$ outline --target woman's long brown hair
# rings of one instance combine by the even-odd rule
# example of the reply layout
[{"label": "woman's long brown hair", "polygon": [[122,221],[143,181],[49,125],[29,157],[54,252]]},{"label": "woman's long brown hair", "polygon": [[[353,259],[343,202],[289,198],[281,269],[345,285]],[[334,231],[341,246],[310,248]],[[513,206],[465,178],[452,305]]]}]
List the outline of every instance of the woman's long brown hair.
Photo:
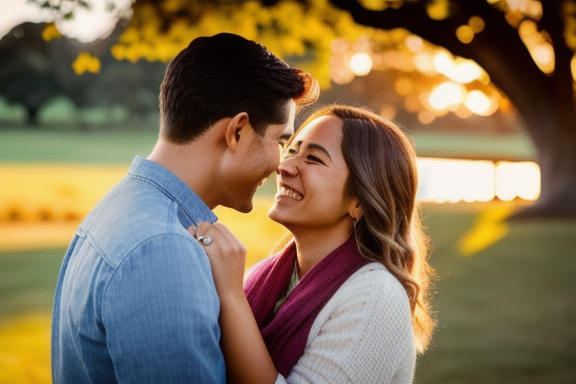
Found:
[{"label": "woman's long brown hair", "polygon": [[428,240],[423,231],[416,202],[416,195],[418,184],[415,149],[413,143],[400,127],[366,109],[342,105],[330,105],[319,110],[309,116],[303,126],[313,119],[325,115],[335,115],[343,121],[342,151],[350,172],[345,192],[348,198],[358,197],[364,213],[355,228],[357,243],[361,254],[367,259],[381,263],[398,279],[405,289],[410,301],[416,345],[419,352],[425,351],[429,343],[435,323],[432,317],[429,302],[430,282],[434,272],[428,263]]}]

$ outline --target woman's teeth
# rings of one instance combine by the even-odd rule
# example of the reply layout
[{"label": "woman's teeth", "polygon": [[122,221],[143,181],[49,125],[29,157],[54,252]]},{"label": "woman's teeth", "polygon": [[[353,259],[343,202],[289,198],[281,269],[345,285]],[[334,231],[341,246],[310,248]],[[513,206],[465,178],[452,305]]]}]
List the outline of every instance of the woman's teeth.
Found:
[{"label": "woman's teeth", "polygon": [[303,199],[303,196],[300,194],[288,188],[284,187],[280,187],[279,192],[278,190],[278,195],[283,196],[284,196],[300,201]]}]

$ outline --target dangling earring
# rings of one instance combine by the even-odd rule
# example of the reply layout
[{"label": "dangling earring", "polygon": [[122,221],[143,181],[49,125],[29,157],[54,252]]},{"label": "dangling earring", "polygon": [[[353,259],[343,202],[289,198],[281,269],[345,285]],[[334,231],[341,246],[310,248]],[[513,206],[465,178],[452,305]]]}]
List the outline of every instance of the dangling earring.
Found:
[{"label": "dangling earring", "polygon": [[357,228],[358,219],[354,217],[352,217],[353,221],[353,233],[357,248],[358,248],[359,252],[360,252],[360,248],[358,243],[358,239]]}]

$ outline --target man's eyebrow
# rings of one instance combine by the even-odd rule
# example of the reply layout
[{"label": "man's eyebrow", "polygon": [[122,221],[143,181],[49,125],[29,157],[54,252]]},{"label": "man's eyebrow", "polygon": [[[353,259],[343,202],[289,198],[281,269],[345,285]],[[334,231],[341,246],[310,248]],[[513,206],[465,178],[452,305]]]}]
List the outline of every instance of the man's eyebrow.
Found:
[{"label": "man's eyebrow", "polygon": [[279,137],[279,141],[288,141],[292,136],[292,134],[288,133],[286,133],[284,134]]}]

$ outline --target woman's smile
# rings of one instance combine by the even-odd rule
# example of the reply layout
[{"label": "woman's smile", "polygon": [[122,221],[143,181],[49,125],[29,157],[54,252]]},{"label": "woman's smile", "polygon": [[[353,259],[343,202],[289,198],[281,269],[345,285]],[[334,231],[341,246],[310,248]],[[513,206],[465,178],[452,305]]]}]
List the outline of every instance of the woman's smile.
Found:
[{"label": "woman's smile", "polygon": [[290,187],[284,184],[281,184],[276,195],[276,199],[280,198],[281,197],[285,197],[293,199],[297,201],[301,201],[302,200],[304,196]]}]

